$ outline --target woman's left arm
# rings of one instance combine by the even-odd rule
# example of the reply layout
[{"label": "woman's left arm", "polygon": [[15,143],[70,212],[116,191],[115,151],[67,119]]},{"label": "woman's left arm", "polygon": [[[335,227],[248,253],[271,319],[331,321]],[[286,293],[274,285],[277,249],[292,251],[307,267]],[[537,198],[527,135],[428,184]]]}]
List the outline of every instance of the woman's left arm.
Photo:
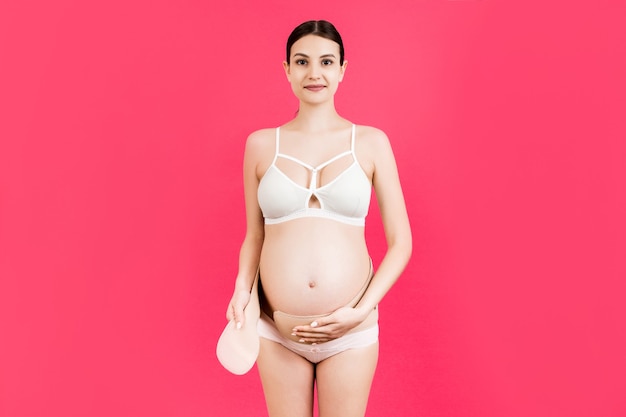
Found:
[{"label": "woman's left arm", "polygon": [[355,309],[361,311],[364,318],[376,307],[400,276],[408,263],[412,252],[412,236],[404,198],[398,173],[396,161],[388,138],[382,131],[376,130],[371,134],[370,151],[374,152],[372,156],[374,165],[372,181],[379,207],[384,229],[387,245],[387,251],[372,280],[366,292]]}]

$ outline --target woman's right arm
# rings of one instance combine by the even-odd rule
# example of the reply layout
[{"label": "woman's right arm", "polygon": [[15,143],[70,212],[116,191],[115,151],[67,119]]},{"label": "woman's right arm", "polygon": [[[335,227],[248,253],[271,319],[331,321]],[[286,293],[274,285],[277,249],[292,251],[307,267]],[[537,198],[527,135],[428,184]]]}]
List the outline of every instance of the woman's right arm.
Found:
[{"label": "woman's right arm", "polygon": [[246,220],[246,234],[240,250],[238,272],[232,297],[230,301],[226,315],[228,320],[235,319],[238,327],[245,325],[243,310],[249,301],[252,284],[258,268],[261,250],[264,238],[264,225],[262,213],[258,205],[257,192],[259,182],[258,165],[264,150],[263,131],[259,131],[250,135],[247,140],[244,155],[243,171]]}]

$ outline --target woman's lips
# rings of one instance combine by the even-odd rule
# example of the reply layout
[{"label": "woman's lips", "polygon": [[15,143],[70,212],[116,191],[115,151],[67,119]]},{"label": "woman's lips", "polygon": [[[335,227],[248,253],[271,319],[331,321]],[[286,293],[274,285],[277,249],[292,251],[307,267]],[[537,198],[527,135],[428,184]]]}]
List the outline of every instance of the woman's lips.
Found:
[{"label": "woman's lips", "polygon": [[314,91],[315,92],[320,91],[326,87],[323,85],[308,85],[304,88],[310,91]]}]

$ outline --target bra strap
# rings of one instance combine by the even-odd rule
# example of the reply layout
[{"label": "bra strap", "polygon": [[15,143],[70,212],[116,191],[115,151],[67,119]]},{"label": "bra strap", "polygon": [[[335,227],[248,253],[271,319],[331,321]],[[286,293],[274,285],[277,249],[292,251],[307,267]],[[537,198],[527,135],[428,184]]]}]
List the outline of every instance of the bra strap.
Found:
[{"label": "bra strap", "polygon": [[354,155],[355,152],[355,134],[356,126],[354,123],[352,126],[351,143],[351,150]]},{"label": "bra strap", "polygon": [[275,154],[272,163],[272,165],[275,164],[276,160],[277,160],[279,152],[279,131],[280,127],[277,127],[276,129],[275,144]]}]

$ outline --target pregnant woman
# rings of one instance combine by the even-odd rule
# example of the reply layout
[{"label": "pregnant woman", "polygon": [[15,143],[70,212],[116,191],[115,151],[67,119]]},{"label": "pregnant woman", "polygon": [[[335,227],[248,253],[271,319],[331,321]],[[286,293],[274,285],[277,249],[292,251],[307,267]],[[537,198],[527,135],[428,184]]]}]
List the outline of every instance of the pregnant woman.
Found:
[{"label": "pregnant woman", "polygon": [[[256,273],[260,272],[259,289],[261,316],[258,323],[260,350],[257,362],[270,417],[312,417],[315,388],[321,417],[357,417],[365,414],[371,384],[378,358],[378,304],[404,270],[411,253],[411,232],[395,161],[388,138],[382,131],[372,127],[356,125],[337,114],[333,97],[346,72],[343,43],[335,27],[327,21],[308,21],[295,28],[288,39],[283,70],[300,105],[296,116],[279,128],[256,130],[247,140],[244,158],[244,184],[247,230],[241,249],[235,289],[227,311],[227,318],[245,327],[244,312]],[[387,252],[375,272],[365,242],[364,226],[373,187],[376,194],[386,236]]]}]

